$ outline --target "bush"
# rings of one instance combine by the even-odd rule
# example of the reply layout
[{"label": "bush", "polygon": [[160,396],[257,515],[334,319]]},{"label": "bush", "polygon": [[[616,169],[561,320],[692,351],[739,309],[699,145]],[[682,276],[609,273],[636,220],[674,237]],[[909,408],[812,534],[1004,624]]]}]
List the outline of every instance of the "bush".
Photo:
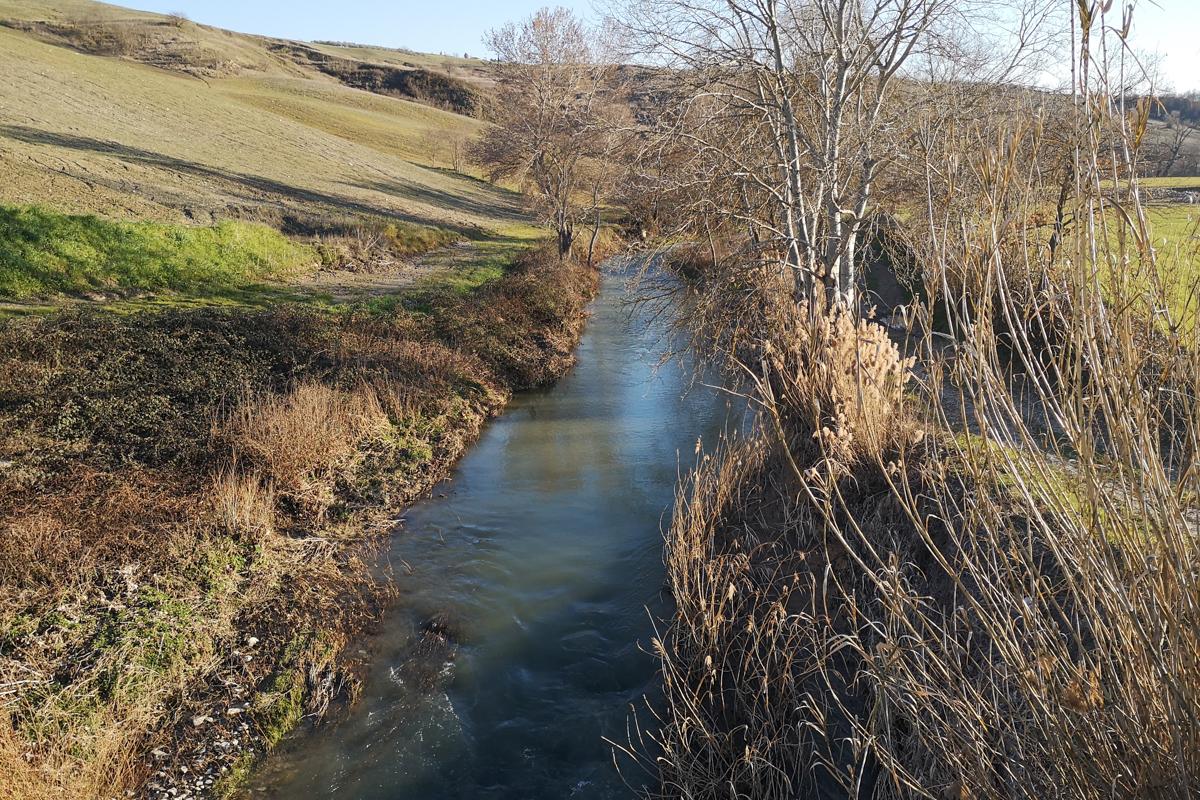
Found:
[{"label": "bush", "polygon": [[369,438],[387,438],[392,423],[374,392],[364,384],[348,392],[312,381],[304,381],[285,394],[240,403],[224,422],[222,432],[243,469],[264,480],[304,517],[322,517],[335,501],[333,490],[340,475],[350,471],[362,454],[362,443]]},{"label": "bush", "polygon": [[136,23],[132,24],[112,19],[106,19],[96,15],[68,21],[58,28],[57,32],[68,40],[72,45],[85,52],[97,55],[112,56],[125,56],[134,54],[146,45],[147,38],[146,33],[136,27]]},{"label": "bush", "polygon": [[765,379],[775,386],[772,392],[782,428],[792,431],[797,440],[791,449],[818,455],[835,474],[859,462],[878,458],[891,459],[903,452],[916,436],[910,420],[904,415],[904,391],[915,359],[903,358],[883,327],[852,316],[841,308],[829,314],[811,319],[792,313],[776,322],[782,329],[771,341],[763,362],[768,368]]}]

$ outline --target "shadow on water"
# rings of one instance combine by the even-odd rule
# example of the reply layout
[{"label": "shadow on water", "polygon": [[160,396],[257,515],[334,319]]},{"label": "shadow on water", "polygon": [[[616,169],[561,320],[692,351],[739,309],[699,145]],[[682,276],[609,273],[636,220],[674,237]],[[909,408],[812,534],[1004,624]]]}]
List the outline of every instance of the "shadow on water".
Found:
[{"label": "shadow on water", "polygon": [[[603,737],[624,741],[630,710],[654,694],[656,661],[644,650],[671,606],[663,594],[662,529],[672,504],[680,466],[692,463],[697,436],[714,442],[730,413],[726,399],[700,386],[685,392],[690,376],[678,363],[657,367],[665,344],[664,323],[624,304],[624,277],[609,273],[583,340],[576,368],[553,388],[520,396],[464,459],[442,495],[411,507],[390,553],[402,598],[370,646],[373,665],[360,700],[346,719],[292,740],[252,781],[256,798],[628,798]],[[426,647],[432,617],[438,646]]]}]

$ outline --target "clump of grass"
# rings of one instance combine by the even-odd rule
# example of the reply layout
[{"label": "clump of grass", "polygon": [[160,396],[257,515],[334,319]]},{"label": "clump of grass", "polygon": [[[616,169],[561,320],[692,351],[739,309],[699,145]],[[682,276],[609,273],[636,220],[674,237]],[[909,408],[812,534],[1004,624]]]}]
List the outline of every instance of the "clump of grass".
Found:
[{"label": "clump of grass", "polygon": [[209,494],[215,519],[222,530],[239,540],[258,541],[274,532],[276,505],[274,486],[257,473],[246,474],[232,465],[228,468],[221,470],[214,476]]},{"label": "clump of grass", "polygon": [[364,441],[371,437],[384,438],[392,425],[377,396],[365,384],[354,391],[345,391],[310,380],[299,384],[286,394],[239,402],[224,426],[224,433],[237,456],[246,461],[284,498],[293,504],[305,517],[321,517],[333,503],[336,476],[352,468],[352,462],[361,455]]},{"label": "clump of grass", "polygon": [[316,261],[313,249],[293,242],[265,225],[229,220],[210,227],[194,227],[148,222],[116,222],[89,215],[66,215],[38,207],[0,206],[0,296],[18,298],[99,291],[217,288],[234,287],[261,280],[284,277]]}]

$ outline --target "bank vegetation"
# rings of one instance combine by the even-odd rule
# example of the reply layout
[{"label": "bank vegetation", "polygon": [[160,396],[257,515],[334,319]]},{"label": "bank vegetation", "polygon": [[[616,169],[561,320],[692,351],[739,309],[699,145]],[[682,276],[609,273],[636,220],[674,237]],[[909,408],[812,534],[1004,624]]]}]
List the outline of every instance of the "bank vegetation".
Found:
[{"label": "bank vegetation", "polygon": [[233,788],[259,754],[304,717],[321,717],[330,704],[354,698],[356,672],[344,646],[369,628],[391,592],[379,559],[397,511],[436,483],[514,391],[551,382],[569,367],[596,275],[574,260],[560,261],[552,250],[529,250],[499,278],[467,293],[429,283],[385,306],[328,311],[289,303],[269,310],[205,308],[122,314],[87,307],[0,324],[0,771],[0,797],[22,799],[219,792]]},{"label": "bank vegetation", "polygon": [[[1195,231],[1163,247],[1139,184],[1151,104],[1132,95],[1140,74],[1132,42],[1130,9],[1103,3],[943,3],[936,0],[758,0],[742,4],[651,0],[623,4],[619,16],[631,50],[664,66],[661,112],[644,128],[629,190],[648,225],[691,246],[673,250],[693,310],[686,320],[698,353],[725,368],[727,388],[749,398],[756,423],[701,460],[682,486],[666,542],[666,563],[677,611],[653,646],[660,660],[664,703],[643,711],[629,743],[618,744],[629,781],[653,797],[1045,798],[1190,797],[1200,790],[1200,624],[1197,379]],[[1021,87],[1033,72],[1054,67],[1064,76],[1062,92]]]}]

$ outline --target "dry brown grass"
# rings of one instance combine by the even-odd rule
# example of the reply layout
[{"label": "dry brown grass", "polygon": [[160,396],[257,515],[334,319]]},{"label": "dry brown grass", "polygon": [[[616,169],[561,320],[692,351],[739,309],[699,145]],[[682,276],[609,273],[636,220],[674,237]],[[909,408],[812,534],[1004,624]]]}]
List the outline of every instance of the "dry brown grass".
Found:
[{"label": "dry brown grass", "polygon": [[[4,574],[4,585],[11,588],[0,608],[4,634],[0,647],[0,699],[7,712],[1,740],[9,758],[19,754],[20,769],[4,775],[21,788],[16,796],[97,797],[140,776],[137,757],[178,684],[211,667],[217,644],[230,631],[230,591],[234,584],[207,570],[211,551],[197,550],[196,535],[211,523],[197,516],[197,498],[180,497],[166,485],[133,473],[41,495],[36,507],[15,511],[4,524],[5,560],[33,557],[22,572]],[[196,576],[200,583],[172,581],[171,573]]]},{"label": "dry brown grass", "polygon": [[334,488],[339,476],[352,470],[356,459],[360,459],[366,439],[384,437],[390,432],[392,423],[375,393],[369,387],[359,386],[353,391],[345,391],[307,380],[285,395],[240,402],[223,426],[221,433],[228,438],[235,460],[244,460],[251,471],[262,476],[272,492],[294,504],[304,518],[321,518],[335,501]]},{"label": "dry brown grass", "polygon": [[109,18],[96,14],[65,20],[54,28],[54,32],[64,37],[75,47],[87,53],[112,56],[129,56],[139,53],[147,44],[149,37],[137,21]]},{"label": "dry brown grass", "polygon": [[788,452],[813,448],[830,462],[825,469],[837,476],[867,458],[895,458],[911,444],[916,436],[910,417],[906,415],[904,394],[915,359],[901,357],[899,349],[882,327],[837,308],[833,313],[811,318],[794,314],[777,317],[772,326],[774,334],[764,342],[761,377],[755,376],[768,409],[779,412],[779,430],[791,429],[809,441],[793,443]]},{"label": "dry brown grass", "polygon": [[260,473],[245,474],[233,467],[218,472],[209,492],[215,518],[221,528],[238,538],[260,540],[274,532],[276,502],[274,486],[264,480]]}]

